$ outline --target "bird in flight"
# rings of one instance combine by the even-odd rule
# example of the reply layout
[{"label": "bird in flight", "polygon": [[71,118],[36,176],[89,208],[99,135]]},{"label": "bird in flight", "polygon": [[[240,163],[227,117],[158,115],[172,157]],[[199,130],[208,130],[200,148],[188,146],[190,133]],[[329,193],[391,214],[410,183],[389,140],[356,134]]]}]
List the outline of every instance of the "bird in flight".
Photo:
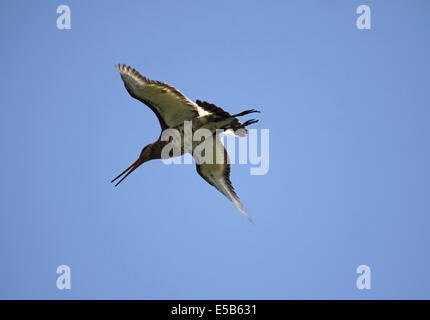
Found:
[{"label": "bird in flight", "polygon": [[[254,119],[241,123],[237,117],[260,111],[256,110],[248,110],[232,115],[211,103],[198,100],[194,103],[173,86],[163,82],[148,79],[131,67],[124,65],[118,65],[117,67],[126,89],[131,96],[145,104],[154,112],[158,119],[161,127],[161,134],[157,141],[147,145],[142,150],[138,159],[114,179],[112,183],[120,179],[114,186],[118,186],[124,179],[141,165],[146,162],[153,159],[165,159],[191,152],[195,160],[198,174],[230,200],[240,212],[252,222],[251,218],[245,211],[230,181],[230,162],[227,151],[223,145],[220,133],[232,134],[238,136],[246,136],[247,132],[246,127],[259,121]],[[202,141],[192,141],[190,147],[186,148],[184,141],[184,130],[186,122],[190,123],[193,132],[205,128],[211,135]],[[168,129],[177,130],[180,139],[162,139],[163,132]],[[173,155],[162,151],[169,144],[180,150],[180,154]],[[205,154],[207,150],[213,151],[211,156],[210,152]],[[196,150],[206,150],[200,153]]]}]

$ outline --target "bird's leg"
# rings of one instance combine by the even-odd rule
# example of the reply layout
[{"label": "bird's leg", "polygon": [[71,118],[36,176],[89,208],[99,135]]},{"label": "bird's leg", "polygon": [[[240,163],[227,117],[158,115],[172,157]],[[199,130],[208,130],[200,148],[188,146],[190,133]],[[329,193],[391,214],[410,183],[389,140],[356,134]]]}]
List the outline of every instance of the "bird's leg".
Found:
[{"label": "bird's leg", "polygon": [[117,186],[131,173],[141,165],[144,161],[140,158],[139,158],[120,174],[110,182],[112,183],[125,174],[125,175],[120,181],[115,184],[115,186]]},{"label": "bird's leg", "polygon": [[252,113],[260,113],[260,111],[253,109],[249,110],[246,110],[242,112],[232,115],[230,116],[233,117],[237,117],[246,115]]}]

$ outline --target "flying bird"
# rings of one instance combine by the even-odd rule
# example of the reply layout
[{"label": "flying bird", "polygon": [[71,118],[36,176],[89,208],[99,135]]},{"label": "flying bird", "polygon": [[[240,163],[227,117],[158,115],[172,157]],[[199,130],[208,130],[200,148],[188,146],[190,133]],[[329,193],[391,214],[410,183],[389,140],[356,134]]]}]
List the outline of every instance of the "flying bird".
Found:
[{"label": "flying bird", "polygon": [[[230,178],[230,162],[227,151],[222,143],[221,132],[238,136],[246,136],[248,125],[258,122],[258,120],[252,119],[242,123],[238,121],[237,117],[261,111],[251,109],[232,115],[216,105],[203,101],[198,100],[194,103],[173,86],[163,82],[148,79],[131,67],[124,65],[116,65],[126,89],[131,96],[145,104],[154,112],[158,119],[161,127],[161,134],[157,141],[149,144],[143,148],[138,159],[114,179],[112,183],[121,178],[114,186],[118,186],[124,179],[141,165],[146,162],[153,159],[164,159],[176,156],[162,151],[169,144],[175,144],[181,154],[191,153],[195,159],[197,172],[204,179],[230,200],[240,212],[252,222],[251,218],[245,211],[232,185]],[[191,124],[193,132],[203,128],[209,130],[211,135],[203,141],[192,141],[192,146],[186,148],[184,144],[184,126],[187,121]],[[164,141],[162,134],[167,129],[177,129],[181,139]],[[202,151],[206,146],[209,150],[213,150],[212,157],[208,154],[211,161],[204,160],[203,153],[196,152],[197,148]]]}]

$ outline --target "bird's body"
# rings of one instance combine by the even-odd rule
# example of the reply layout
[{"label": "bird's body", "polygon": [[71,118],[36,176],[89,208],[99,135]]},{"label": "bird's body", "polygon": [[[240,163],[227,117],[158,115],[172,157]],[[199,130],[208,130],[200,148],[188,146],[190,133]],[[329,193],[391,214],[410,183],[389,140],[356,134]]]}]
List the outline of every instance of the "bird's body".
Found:
[{"label": "bird's body", "polygon": [[[143,148],[138,159],[111,182],[113,182],[122,177],[116,186],[138,167],[143,163],[153,159],[165,159],[188,153],[192,154],[196,162],[196,168],[199,175],[223,194],[249,219],[235,192],[230,180],[230,162],[227,152],[222,143],[220,132],[226,132],[243,137],[247,134],[246,126],[259,121],[253,119],[241,124],[236,117],[259,111],[255,110],[247,110],[238,114],[231,115],[215,105],[197,100],[195,103],[188,99],[174,87],[159,81],[150,80],[144,77],[131,67],[123,65],[117,67],[126,88],[130,95],[150,107],[159,120],[162,131],[158,140]],[[204,139],[187,139],[187,129],[192,134],[200,131],[205,133]],[[171,132],[175,133],[166,140],[165,135]],[[168,150],[177,150],[177,152],[165,152]]]}]

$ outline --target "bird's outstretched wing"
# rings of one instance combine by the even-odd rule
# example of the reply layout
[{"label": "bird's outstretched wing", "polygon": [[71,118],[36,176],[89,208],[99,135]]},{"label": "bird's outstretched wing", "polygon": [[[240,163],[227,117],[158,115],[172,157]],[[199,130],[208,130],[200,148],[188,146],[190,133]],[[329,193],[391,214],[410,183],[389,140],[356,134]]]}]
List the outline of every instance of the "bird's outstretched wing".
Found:
[{"label": "bird's outstretched wing", "polygon": [[198,110],[202,109],[182,94],[182,93],[172,86],[163,82],[151,80],[143,76],[137,71],[130,66],[122,65],[118,65],[117,68],[124,83],[125,87],[131,96],[147,105],[156,115],[160,123],[162,129],[171,128],[200,115]]},{"label": "bird's outstretched wing", "polygon": [[[228,154],[219,135],[215,135],[210,138],[207,138],[200,146],[199,150],[207,150],[201,154],[194,152],[193,156],[196,162],[196,169],[200,176],[213,186],[231,201],[236,207],[248,220],[252,222],[251,218],[245,211],[232,185],[230,178],[230,162]],[[213,150],[212,155],[205,154],[209,149]]]}]

